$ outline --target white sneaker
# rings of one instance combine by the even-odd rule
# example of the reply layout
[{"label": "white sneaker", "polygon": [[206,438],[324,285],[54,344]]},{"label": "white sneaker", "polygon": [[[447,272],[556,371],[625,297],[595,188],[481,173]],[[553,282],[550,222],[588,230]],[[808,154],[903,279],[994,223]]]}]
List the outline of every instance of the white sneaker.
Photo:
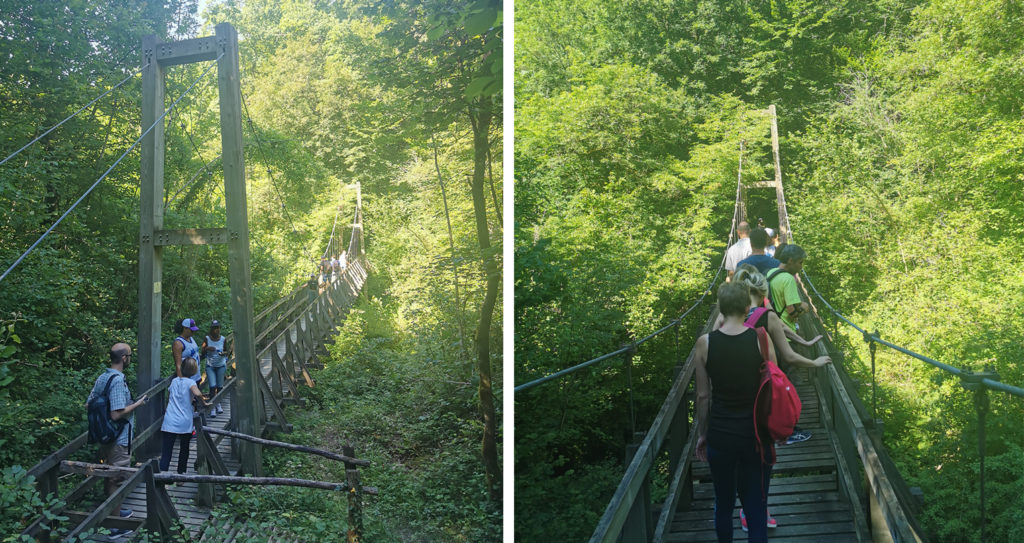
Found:
[{"label": "white sneaker", "polygon": [[215,409],[216,409],[216,413],[221,414],[219,413],[223,413],[224,410],[222,406],[218,403],[218,404]]}]

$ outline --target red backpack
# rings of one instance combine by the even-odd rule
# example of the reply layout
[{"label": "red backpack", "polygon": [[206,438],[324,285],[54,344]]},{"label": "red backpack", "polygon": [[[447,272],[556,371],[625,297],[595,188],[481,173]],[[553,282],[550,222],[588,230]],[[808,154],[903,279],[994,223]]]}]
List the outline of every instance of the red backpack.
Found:
[{"label": "red backpack", "polygon": [[788,438],[793,432],[800,415],[802,404],[795,387],[777,365],[768,359],[768,348],[767,333],[764,328],[756,328],[757,334],[764,360],[761,370],[761,379],[756,398],[754,411],[755,433],[759,447],[766,441],[772,446],[771,464],[775,463],[774,442]]}]

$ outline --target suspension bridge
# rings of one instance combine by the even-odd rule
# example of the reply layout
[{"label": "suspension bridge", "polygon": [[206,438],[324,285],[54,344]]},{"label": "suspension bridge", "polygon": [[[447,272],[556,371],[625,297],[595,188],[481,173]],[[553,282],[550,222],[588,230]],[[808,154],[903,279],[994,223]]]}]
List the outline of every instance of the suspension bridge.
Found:
[{"label": "suspension bridge", "polygon": [[[923,542],[929,540],[919,518],[925,499],[919,489],[908,486],[882,441],[884,422],[878,418],[874,399],[869,407],[858,396],[859,385],[847,372],[844,354],[833,341],[840,325],[853,327],[870,344],[872,380],[871,391],[875,391],[875,354],[878,347],[890,348],[959,378],[967,395],[973,396],[979,427],[980,488],[978,533],[985,542],[985,459],[984,431],[990,393],[1004,393],[1024,399],[1024,389],[1000,382],[996,373],[966,371],[903,348],[857,326],[833,307],[815,287],[805,270],[799,278],[802,299],[813,308],[798,319],[800,334],[806,339],[823,336],[811,349],[793,344],[794,350],[807,357],[831,356],[833,363],[820,368],[796,368],[788,376],[796,386],[803,405],[799,426],[813,433],[809,441],[778,447],[767,507],[779,526],[768,533],[771,541],[798,542]],[[590,538],[590,543],[708,542],[717,541],[713,518],[714,496],[709,466],[696,460],[695,385],[694,347],[685,356],[678,340],[683,320],[704,305],[723,273],[724,256],[718,270],[695,303],[680,316],[649,335],[603,355],[515,387],[518,401],[529,394],[544,394],[544,388],[535,388],[588,368],[620,360],[628,389],[633,438],[625,450],[625,471]],[[632,391],[633,357],[659,336],[671,341],[674,333],[674,380],[650,427],[639,432],[636,427]],[[760,112],[769,117],[774,179],[746,183],[743,178],[743,147],[741,143],[737,186],[732,225],[726,247],[732,246],[737,223],[747,218],[752,199],[761,203],[773,200],[782,242],[794,243],[783,189],[776,109],[772,106]],[[714,303],[698,336],[710,332],[719,314]],[[741,528],[737,499],[732,537],[739,542],[747,539]],[[655,482],[654,471],[664,471],[667,463],[667,481]],[[666,496],[655,504],[652,495]]]},{"label": "suspension bridge", "polygon": [[[367,276],[361,200],[358,183],[351,225],[339,223],[342,209],[339,205],[323,255],[325,259],[343,250],[344,261],[317,281],[316,276],[259,312],[254,311],[250,273],[250,243],[245,174],[243,117],[265,163],[267,159],[240,87],[237,31],[229,24],[221,23],[212,36],[165,43],[150,35],[142,40],[140,69],[3,160],[0,166],[132,78],[142,74],[142,134],[57,221],[0,276],[1,282],[138,146],[141,156],[138,336],[136,398],[148,395],[151,401],[136,410],[130,447],[136,463],[130,468],[93,464],[94,452],[84,432],[28,470],[42,497],[57,498],[56,505],[31,521],[21,534],[35,541],[106,541],[97,528],[125,530],[149,529],[162,539],[244,541],[257,537],[269,541],[289,541],[287,533],[256,533],[223,520],[211,521],[211,510],[230,484],[264,484],[303,486],[345,492],[349,503],[349,541],[359,541],[362,535],[362,502],[364,494],[376,494],[376,488],[362,485],[358,468],[370,463],[357,457],[350,443],[339,452],[292,445],[263,438],[267,431],[291,432],[284,407],[304,404],[300,388],[315,386],[309,371],[326,353],[324,346],[359,295]],[[210,401],[225,406],[219,418],[201,409],[195,415],[195,438],[190,442],[192,463],[183,477],[175,477],[178,459],[173,459],[170,472],[159,473],[160,428],[172,376],[161,375],[163,275],[163,251],[167,246],[227,244],[231,315],[234,329],[227,342],[233,345],[226,385]],[[165,129],[180,103],[216,67],[222,153],[207,162],[189,132],[188,141],[204,166],[171,196],[164,188]],[[223,168],[226,223],[224,228],[164,229],[164,210],[219,162]],[[324,456],[345,464],[346,480],[331,482],[263,477],[262,450],[269,445]],[[166,68],[189,63],[210,63],[201,75],[166,108]],[[114,493],[96,502],[90,496],[100,480],[113,477],[121,480]],[[131,518],[120,518],[116,512],[121,503],[135,511]],[[279,199],[282,193],[268,166],[267,171]],[[293,232],[296,228],[282,200],[282,207]],[[306,248],[302,248],[312,267],[318,265]]]}]

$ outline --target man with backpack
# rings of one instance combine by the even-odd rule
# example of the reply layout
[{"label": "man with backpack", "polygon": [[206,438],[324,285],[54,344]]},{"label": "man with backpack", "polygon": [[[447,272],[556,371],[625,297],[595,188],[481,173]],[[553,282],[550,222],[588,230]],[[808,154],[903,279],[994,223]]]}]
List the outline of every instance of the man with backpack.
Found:
[{"label": "man with backpack", "polygon": [[[110,348],[110,367],[97,378],[87,401],[90,410],[89,431],[90,442],[100,442],[99,452],[100,462],[111,466],[128,467],[130,463],[130,443],[132,435],[133,417],[132,412],[147,401],[149,397],[145,396],[131,403],[131,394],[126,383],[123,371],[130,362],[131,352],[130,346],[124,343],[117,343]],[[105,479],[106,495],[114,494],[124,477]],[[119,509],[119,517],[124,518],[132,517],[133,513],[132,509]],[[108,412],[108,419],[104,419],[101,414],[96,413],[96,407],[105,406],[103,410]],[[114,529],[111,534],[118,537],[128,532]]]}]

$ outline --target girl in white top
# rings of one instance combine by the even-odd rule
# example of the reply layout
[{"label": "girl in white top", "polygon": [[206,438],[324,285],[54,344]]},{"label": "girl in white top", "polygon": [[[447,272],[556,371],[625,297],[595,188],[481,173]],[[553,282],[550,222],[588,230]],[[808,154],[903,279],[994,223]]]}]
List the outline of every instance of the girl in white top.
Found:
[{"label": "girl in white top", "polygon": [[[225,385],[226,363],[229,355],[225,352],[226,337],[220,334],[220,324],[218,320],[213,320],[210,326],[210,333],[206,336],[202,345],[202,351],[206,359],[207,377],[209,381],[210,399],[214,398]],[[224,413],[219,400],[214,408],[210,411],[210,416],[215,418],[218,413]]]},{"label": "girl in white top", "polygon": [[[168,389],[168,402],[161,428],[162,442],[162,449],[160,463],[160,471],[168,471],[175,440],[179,440],[180,448],[177,469],[177,473],[185,473],[187,468],[189,456],[189,446],[194,428],[193,417],[192,397],[203,398],[202,394],[195,382],[189,378],[179,376],[173,379]],[[198,363],[195,358],[188,357],[181,364],[182,372],[188,374],[198,373]],[[209,403],[203,402],[204,407],[209,407]]]}]

